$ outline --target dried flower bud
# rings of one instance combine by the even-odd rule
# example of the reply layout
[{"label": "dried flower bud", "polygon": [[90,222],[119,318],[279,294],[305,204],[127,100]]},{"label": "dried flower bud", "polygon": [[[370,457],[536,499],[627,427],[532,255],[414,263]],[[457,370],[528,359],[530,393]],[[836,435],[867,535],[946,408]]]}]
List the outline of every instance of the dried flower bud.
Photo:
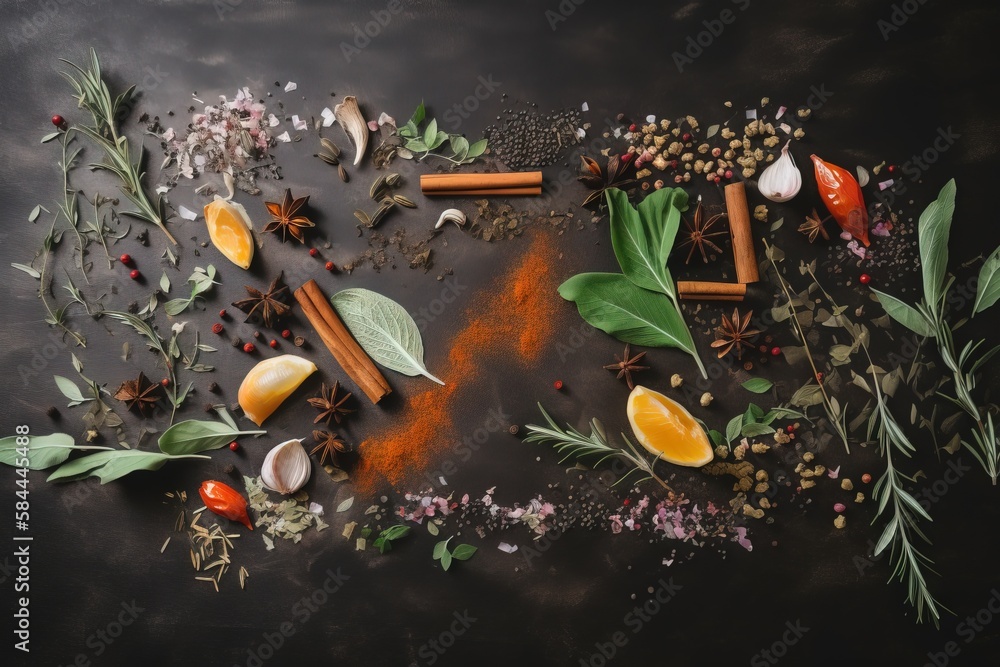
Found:
[{"label": "dried flower bud", "polygon": [[707,407],[711,404],[714,399],[713,395],[709,392],[705,392],[701,397],[699,402],[702,407]]},{"label": "dried flower bud", "polygon": [[678,388],[682,386],[684,382],[683,378],[680,374],[676,374],[676,373],[671,376],[670,381],[670,385],[674,388]]}]

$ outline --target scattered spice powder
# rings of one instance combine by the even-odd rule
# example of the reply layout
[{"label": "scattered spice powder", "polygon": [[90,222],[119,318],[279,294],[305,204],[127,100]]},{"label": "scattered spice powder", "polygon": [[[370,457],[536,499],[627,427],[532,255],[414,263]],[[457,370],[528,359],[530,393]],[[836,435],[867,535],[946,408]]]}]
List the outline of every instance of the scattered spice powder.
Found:
[{"label": "scattered spice powder", "polygon": [[[452,407],[456,393],[484,371],[483,357],[514,353],[525,365],[534,362],[544,353],[553,333],[549,325],[559,312],[559,299],[552,283],[551,271],[557,255],[553,240],[546,234],[536,234],[520,262],[499,278],[492,286],[478,293],[478,302],[467,311],[465,323],[450,341],[448,362],[442,375],[448,383],[443,387],[435,387],[412,396],[395,424],[362,442],[359,447],[360,460],[354,479],[359,491],[370,492],[383,480],[397,487],[411,475],[428,467],[438,452],[448,447],[453,435]],[[521,322],[533,322],[535,326],[523,327]]]}]

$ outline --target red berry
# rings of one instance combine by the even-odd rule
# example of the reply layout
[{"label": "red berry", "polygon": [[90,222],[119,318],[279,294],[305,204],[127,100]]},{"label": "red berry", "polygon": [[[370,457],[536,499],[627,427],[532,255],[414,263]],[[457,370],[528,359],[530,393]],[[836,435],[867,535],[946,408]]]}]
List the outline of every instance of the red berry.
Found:
[{"label": "red berry", "polygon": [[213,333],[218,335],[222,333],[224,329],[224,327],[222,323],[216,323],[214,324],[213,324],[211,329]]},{"label": "red berry", "polygon": [[219,311],[219,317],[221,318],[225,318],[227,315],[227,311],[224,309],[223,309]]},{"label": "red berry", "polygon": [[677,160],[671,160],[670,165],[671,168],[673,169],[677,169],[679,164]]},{"label": "red berry", "polygon": [[332,261],[328,261],[325,265],[325,269],[328,271],[333,271],[335,267],[334,263]]},{"label": "red berry", "polygon": [[689,142],[693,139],[691,133],[684,133],[681,139],[685,142]]},{"label": "red berry", "polygon": [[790,434],[795,432],[796,428],[793,424],[789,424],[785,429],[786,433]]},{"label": "red berry", "polygon": [[555,381],[554,381],[553,385],[556,390],[560,390],[564,388],[564,384],[562,380],[557,380]]},{"label": "red berry", "polygon": [[888,168],[888,172],[890,173],[894,173],[896,170],[896,166],[894,165],[889,165]]},{"label": "red berry", "polygon": [[629,125],[629,132],[636,132],[638,128],[637,129],[637,125],[633,123]]},{"label": "red berry", "polygon": [[234,441],[229,444],[229,449],[234,452],[238,450],[239,446],[238,442]]},{"label": "red berry", "polygon": [[622,162],[627,163],[625,164],[630,163],[635,156],[632,154],[627,153],[623,153],[620,158]]},{"label": "red berry", "polygon": [[253,343],[252,343],[247,342],[243,347],[243,351],[247,353],[251,353],[255,352],[256,348]]},{"label": "red berry", "polygon": [[713,181],[717,184],[721,182],[721,176],[720,178],[717,174],[713,179]]},{"label": "red berry", "polygon": [[864,285],[870,284],[871,280],[871,276],[868,274],[864,273],[859,276],[859,282]]},{"label": "red berry", "polygon": [[733,178],[733,172],[730,170],[726,170],[725,173],[725,178],[728,180]]},{"label": "red berry", "polygon": [[141,274],[139,270],[135,269],[133,269],[129,274],[131,279],[134,280],[138,280],[141,278]]},{"label": "red berry", "polygon": [[52,124],[58,128],[62,128],[66,123],[64,118],[60,115],[57,114],[52,116],[51,120]]},{"label": "red berry", "polygon": [[861,478],[863,483],[867,484],[871,482],[872,478],[871,474],[866,473],[864,474],[863,474]]},{"label": "red berry", "polygon": [[269,342],[269,346],[273,349],[274,349],[278,348],[279,344],[277,340],[273,339]]},{"label": "red berry", "polygon": [[122,254],[119,259],[122,264],[127,265],[131,265],[133,261],[130,255],[126,254]]},{"label": "red berry", "polygon": [[781,353],[781,348],[777,346],[771,348],[770,352],[772,356],[779,356]]},{"label": "red berry", "polygon": [[161,386],[166,387],[170,386],[170,379],[165,377],[160,382]]},{"label": "red berry", "polygon": [[281,332],[282,339],[283,338],[288,339],[292,336],[292,332],[290,330],[286,329]]},{"label": "red berry", "polygon": [[314,248],[310,248],[308,252],[311,257],[316,257],[319,253],[318,249]]},{"label": "red berry", "polygon": [[822,372],[817,372],[816,375],[817,382],[822,382],[822,381],[824,377],[824,373]]}]

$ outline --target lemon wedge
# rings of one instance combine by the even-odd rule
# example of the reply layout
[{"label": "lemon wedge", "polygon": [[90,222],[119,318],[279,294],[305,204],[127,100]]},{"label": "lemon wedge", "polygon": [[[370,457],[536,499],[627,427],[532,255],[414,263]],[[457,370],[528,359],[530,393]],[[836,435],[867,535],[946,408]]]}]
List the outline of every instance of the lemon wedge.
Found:
[{"label": "lemon wedge", "polygon": [[241,268],[248,269],[253,258],[255,243],[251,232],[252,224],[243,205],[229,201],[217,195],[214,201],[204,207],[204,214],[210,238],[214,246],[228,259]]},{"label": "lemon wedge", "polygon": [[248,372],[239,389],[238,401],[246,416],[259,426],[296,390],[307,377],[318,369],[313,362],[295,355],[286,354],[261,361]]},{"label": "lemon wedge", "polygon": [[713,460],[714,452],[706,433],[699,423],[683,406],[666,396],[637,384],[627,400],[627,415],[636,439],[646,450],[664,460],[681,466],[698,467],[705,465]]}]

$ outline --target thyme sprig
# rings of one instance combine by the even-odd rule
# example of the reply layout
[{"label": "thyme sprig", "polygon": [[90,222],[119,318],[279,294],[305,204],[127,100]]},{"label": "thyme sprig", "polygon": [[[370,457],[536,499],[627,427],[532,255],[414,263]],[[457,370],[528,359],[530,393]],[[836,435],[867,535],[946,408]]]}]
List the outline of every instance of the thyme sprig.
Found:
[{"label": "thyme sprig", "polygon": [[93,126],[73,126],[90,138],[105,151],[106,162],[90,164],[92,168],[110,171],[120,178],[122,192],[136,208],[125,214],[155,225],[160,228],[175,246],[177,241],[166,227],[166,212],[163,200],[158,195],[153,202],[144,191],[141,182],[144,174],[141,170],[144,149],[140,145],[134,160],[127,137],[120,135],[117,126],[120,116],[124,115],[135,91],[134,85],[113,99],[107,85],[102,77],[100,63],[95,50],[90,48],[90,69],[85,69],[65,59],[60,60],[76,70],[77,75],[62,72],[75,90],[79,106],[89,111],[93,119]]},{"label": "thyme sprig", "polygon": [[628,449],[616,447],[610,444],[603,426],[599,420],[593,418],[590,423],[591,432],[588,437],[570,425],[564,430],[556,423],[539,403],[538,406],[549,426],[527,425],[528,435],[524,438],[524,442],[550,444],[559,453],[564,455],[560,464],[572,458],[579,460],[596,457],[592,468],[611,458],[620,458],[633,468],[611,486],[618,485],[635,472],[646,473],[636,483],[652,479],[668,490],[673,490],[653,469],[656,459],[651,463],[623,433],[622,436]]}]

